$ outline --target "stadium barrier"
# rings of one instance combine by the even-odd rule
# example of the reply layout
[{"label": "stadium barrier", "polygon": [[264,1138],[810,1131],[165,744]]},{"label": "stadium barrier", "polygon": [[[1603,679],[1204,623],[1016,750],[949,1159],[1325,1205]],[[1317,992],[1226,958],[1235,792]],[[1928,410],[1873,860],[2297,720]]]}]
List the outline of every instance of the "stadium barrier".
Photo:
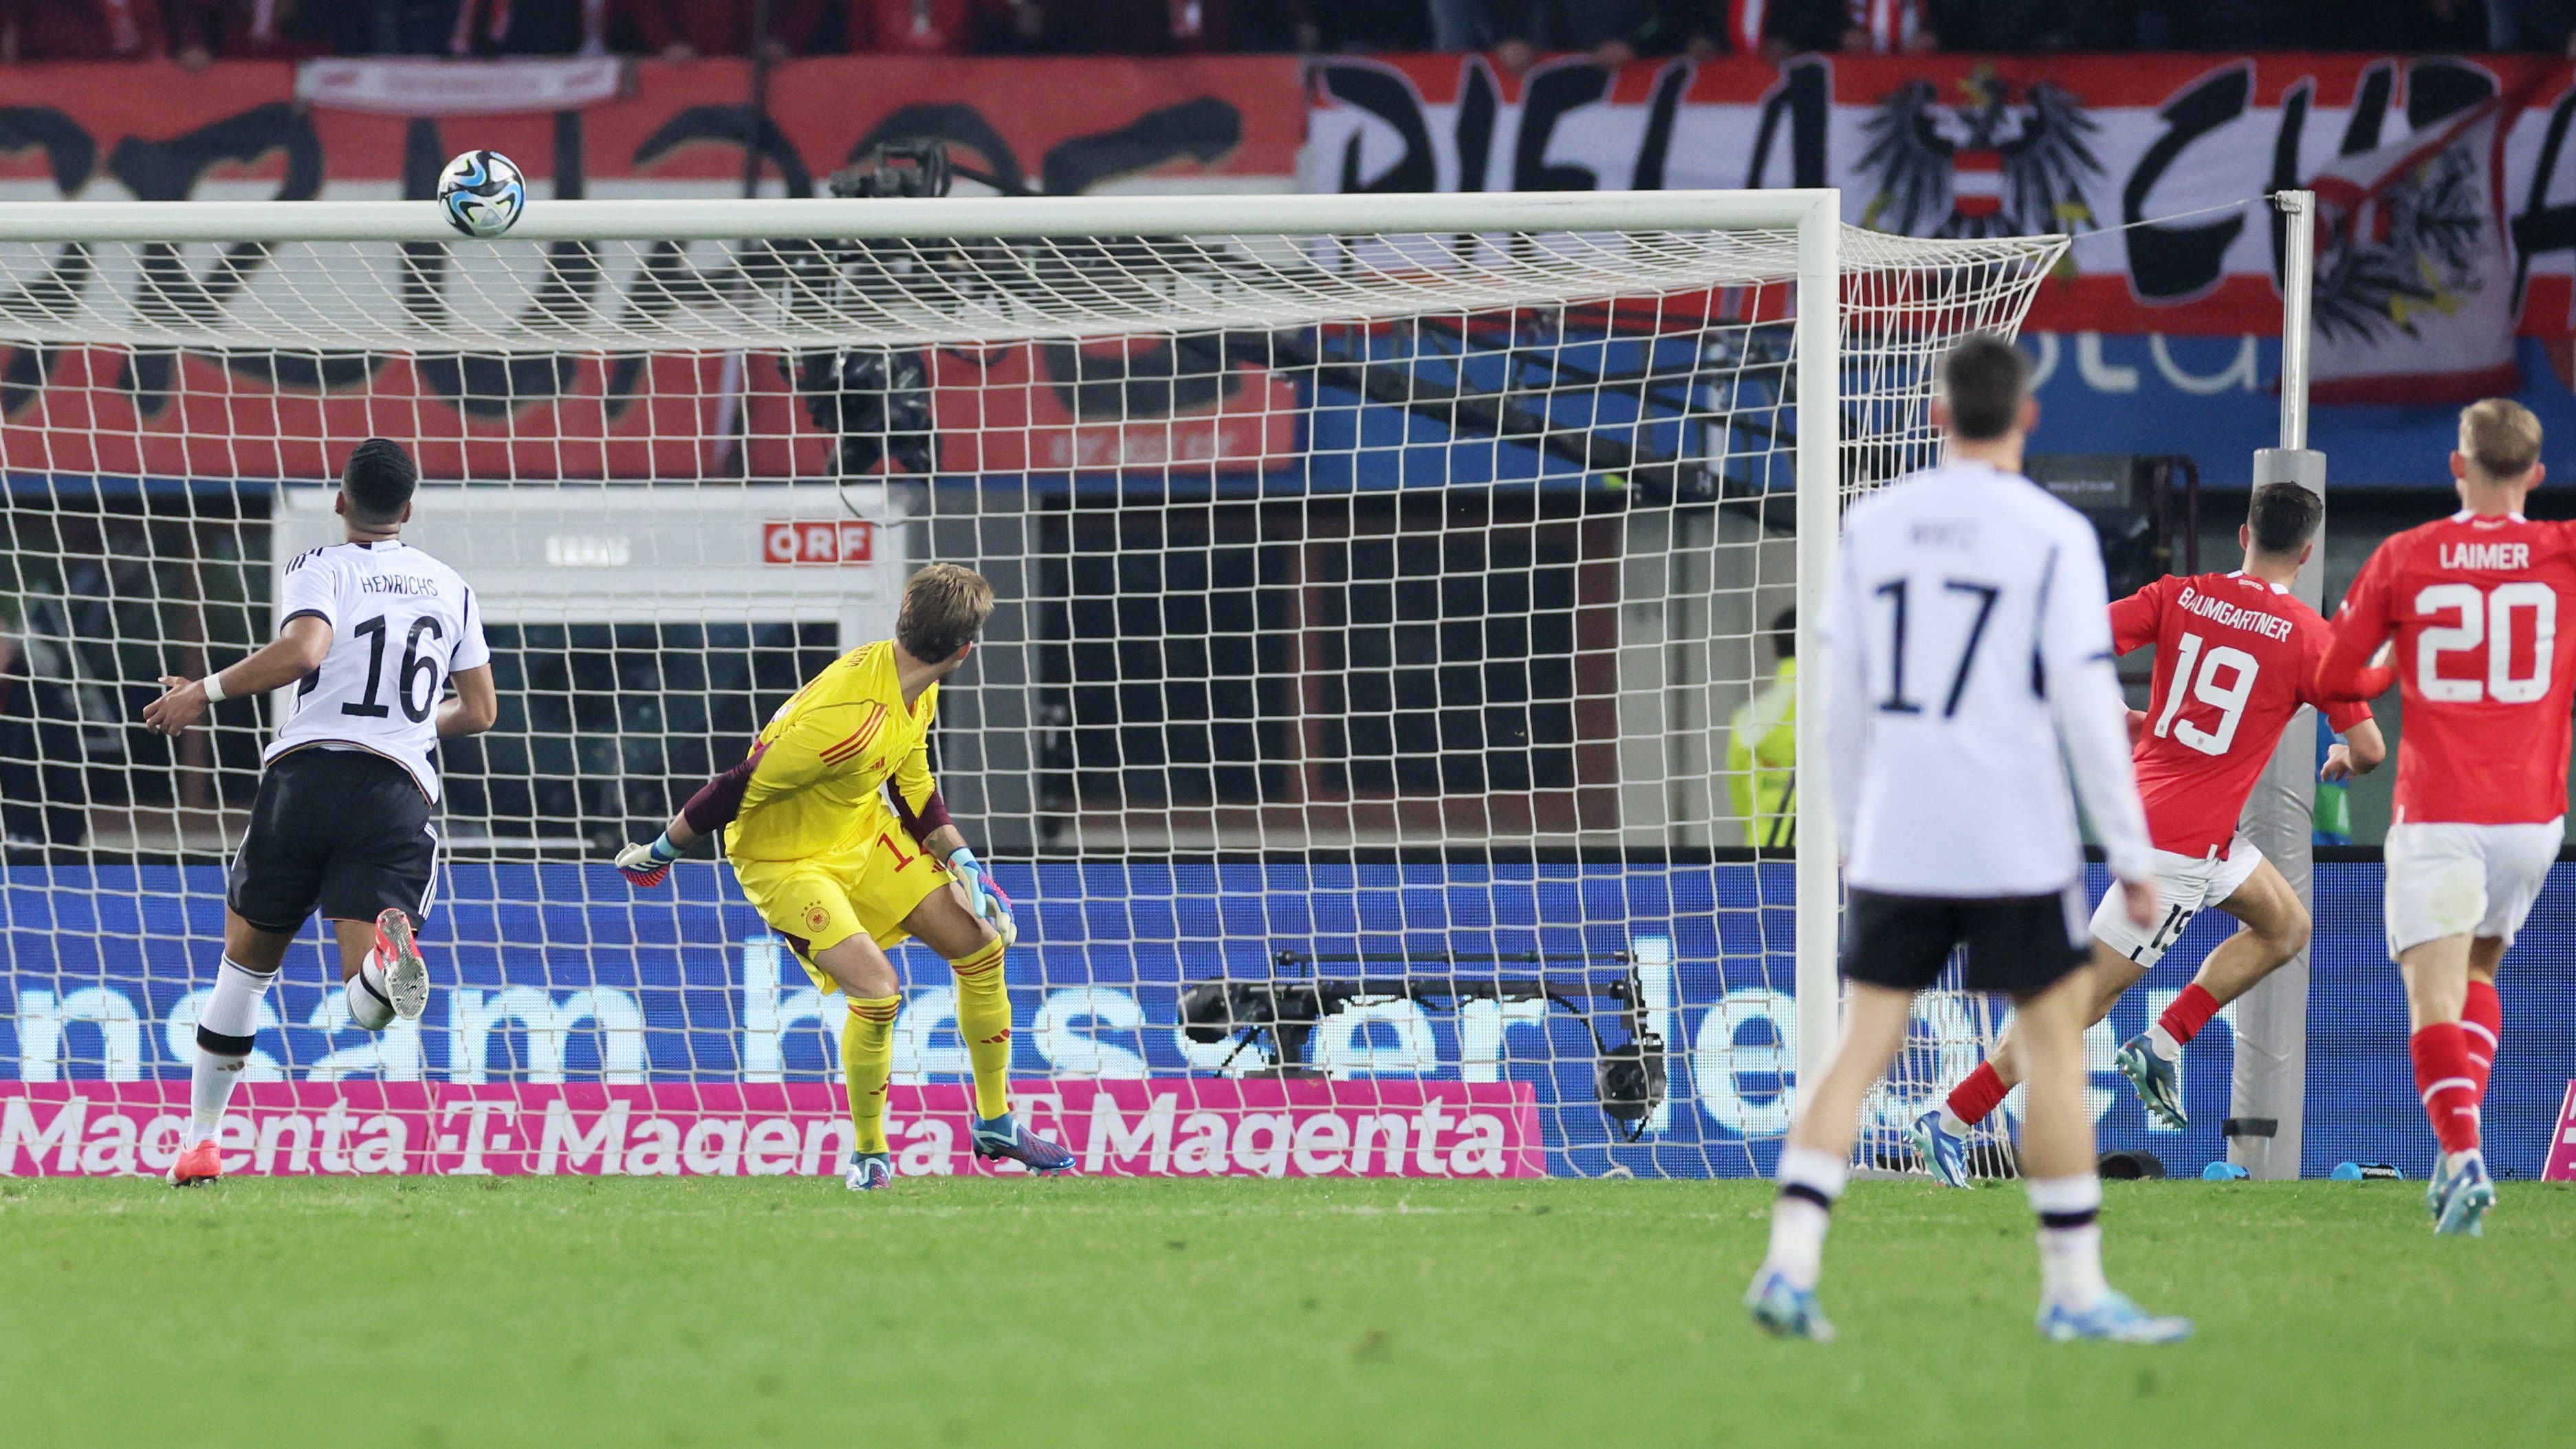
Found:
[{"label": "stadium barrier", "polygon": [[[1788,956],[1790,864],[1491,864],[1128,861],[998,866],[1022,909],[1023,943],[1009,958],[1021,1090],[1094,1171],[1749,1174],[1770,1168],[1790,1113],[1783,1091],[1796,1031]],[[834,1160],[837,1007],[816,994],[717,867],[683,867],[669,896],[646,902],[604,865],[473,863],[451,866],[427,935],[441,984],[422,1023],[376,1036],[345,1026],[318,949],[298,949],[270,1000],[228,1148],[269,1170],[593,1171],[613,1145],[622,1171],[811,1171]],[[189,866],[0,869],[0,1173],[151,1170],[184,1109],[194,1022],[220,922],[221,868]],[[1272,1066],[1266,1044],[1198,1043],[1177,1029],[1183,988],[1231,972],[1262,977],[1290,945],[1313,952],[1538,954],[1552,973],[1654,963],[1643,1008],[1669,1049],[1670,1095],[1631,1144],[1600,1109],[1593,1034],[1567,1011],[1367,999],[1323,1019],[1298,1080],[1225,1075]],[[2320,862],[2304,1172],[2317,1177],[2342,1160],[2397,1163],[2412,1177],[2428,1149],[2408,1063],[2403,998],[2381,936],[2377,863]],[[2506,1033],[2486,1111],[2490,1158],[2506,1176],[2539,1176],[2576,1063],[2576,1039],[2522,1027],[2524,1003],[2565,1001],[2576,988],[2576,864],[2560,864],[2506,970]],[[2187,1131],[2153,1127],[2110,1069],[2115,1042],[2144,1028],[2224,931],[2209,915],[2087,1041],[2104,1148],[2147,1149],[2181,1173],[2222,1155],[2231,1037],[2213,1029],[2186,1058]],[[914,946],[898,954],[910,986],[897,1033],[897,1121],[963,1123],[967,1068],[944,966]],[[1964,996],[1932,992],[1921,1005],[1917,1045],[1944,1082],[1974,1062],[1976,1017]],[[955,1129],[899,1137],[922,1171],[968,1169]],[[1405,1116],[1411,1146],[1356,1162],[1363,1117]],[[1893,1126],[1923,1105],[1882,1090],[1866,1110]]]}]

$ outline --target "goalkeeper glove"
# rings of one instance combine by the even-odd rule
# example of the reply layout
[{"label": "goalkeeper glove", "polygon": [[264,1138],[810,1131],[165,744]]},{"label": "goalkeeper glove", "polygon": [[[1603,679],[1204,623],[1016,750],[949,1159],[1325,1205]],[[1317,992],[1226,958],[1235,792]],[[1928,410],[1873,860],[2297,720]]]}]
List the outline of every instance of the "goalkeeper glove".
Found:
[{"label": "goalkeeper glove", "polygon": [[947,864],[967,893],[972,912],[991,924],[1007,946],[1016,943],[1016,927],[1012,904],[1006,893],[982,863],[977,860],[970,848],[960,847],[948,857]]},{"label": "goalkeeper glove", "polygon": [[666,831],[648,844],[631,844],[619,853],[614,863],[634,887],[657,887],[667,876],[671,863],[680,857],[682,851],[671,845]]}]

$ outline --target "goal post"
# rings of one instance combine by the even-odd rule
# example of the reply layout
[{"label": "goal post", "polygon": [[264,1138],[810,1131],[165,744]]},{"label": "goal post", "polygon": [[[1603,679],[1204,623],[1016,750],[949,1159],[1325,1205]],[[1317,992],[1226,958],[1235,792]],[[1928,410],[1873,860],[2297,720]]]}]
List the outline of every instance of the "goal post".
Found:
[{"label": "goal post", "polygon": [[[831,1009],[715,864],[683,863],[664,894],[630,893],[605,854],[650,830],[821,662],[882,634],[907,567],[953,560],[993,578],[1003,606],[943,703],[934,748],[943,791],[1019,903],[1024,937],[1009,966],[1025,1095],[1100,1171],[1746,1173],[1769,1166],[1799,1074],[1816,1070],[1836,1035],[1837,859],[1808,660],[1842,506],[1936,457],[1935,363],[1966,332],[2014,332],[2065,238],[1911,239],[1849,228],[1833,190],[1720,192],[536,202],[500,241],[459,239],[427,201],[0,205],[0,760],[10,853],[0,880],[0,1096],[32,1103],[0,1170],[152,1170],[220,929],[224,870],[257,779],[260,701],[226,701],[191,739],[164,745],[132,723],[157,676],[225,665],[266,640],[279,561],[330,536],[327,488],[350,445],[378,433],[413,447],[426,475],[413,537],[489,594],[501,726],[444,748],[437,994],[421,1027],[373,1039],[336,1016],[312,947],[296,948],[249,1071],[255,1170],[815,1171],[833,1149]],[[895,1104],[905,1171],[973,1170],[954,1131],[966,1061],[943,968],[906,946]],[[332,1104],[410,1135],[349,1170],[300,1146]],[[130,1117],[126,1147],[28,1154],[77,1099]],[[1410,1113],[1408,1147],[1305,1123],[1357,1101]],[[1971,1015],[1935,1000],[1917,1043],[1945,1062],[1977,1044]],[[1875,1102],[1862,1151],[1896,1140],[1910,1102]],[[1194,1104],[1230,1123],[1220,1144],[1187,1145]]]}]

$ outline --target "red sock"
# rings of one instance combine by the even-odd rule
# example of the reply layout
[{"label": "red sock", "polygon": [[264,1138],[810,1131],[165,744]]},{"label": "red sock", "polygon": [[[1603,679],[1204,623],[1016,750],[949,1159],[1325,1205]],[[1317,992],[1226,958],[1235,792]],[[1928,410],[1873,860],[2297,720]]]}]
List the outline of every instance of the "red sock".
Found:
[{"label": "red sock", "polygon": [[2410,1037],[2410,1051],[2419,1092],[2434,1133],[2445,1154],[2473,1150],[2479,1147],[2478,1093],[2468,1050],[2469,1037],[2458,1022],[2445,1022],[2425,1026]]},{"label": "red sock", "polygon": [[1962,1121],[1972,1125],[1980,1122],[1994,1111],[2010,1090],[2001,1080],[1990,1063],[1982,1063],[1949,1094],[1946,1104],[1950,1111]]},{"label": "red sock", "polygon": [[2220,1009],[2220,1004],[2213,995],[2195,982],[2186,987],[2165,1009],[2156,1023],[2179,1045],[2188,1043],[2200,1032]]},{"label": "red sock", "polygon": [[2473,978],[2468,984],[2461,1026],[2465,1034],[2470,1073],[2482,1103],[2492,1070],[2493,1060],[2498,1050],[2502,1023],[2500,999],[2493,984]]}]

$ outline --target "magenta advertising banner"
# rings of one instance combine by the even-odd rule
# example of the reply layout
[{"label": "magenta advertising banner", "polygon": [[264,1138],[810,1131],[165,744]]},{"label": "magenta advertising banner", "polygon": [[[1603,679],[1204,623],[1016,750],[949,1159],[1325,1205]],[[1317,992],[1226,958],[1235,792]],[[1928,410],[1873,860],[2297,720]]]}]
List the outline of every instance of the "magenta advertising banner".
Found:
[{"label": "magenta advertising banner", "polygon": [[[226,1173],[281,1176],[403,1173],[453,1175],[807,1175],[839,1173],[853,1136],[837,1088],[828,1083],[463,1085],[423,1082],[250,1082],[237,1091],[222,1133]],[[1082,1171],[1115,1175],[1533,1177],[1546,1175],[1535,1092],[1528,1082],[1184,1079],[1016,1083],[1015,1108],[1075,1153]],[[189,1107],[186,1081],[0,1083],[0,1174],[103,1176],[162,1172],[175,1157]],[[992,1172],[968,1148],[971,1087],[961,1082],[891,1087],[889,1142],[903,1176]]]}]

